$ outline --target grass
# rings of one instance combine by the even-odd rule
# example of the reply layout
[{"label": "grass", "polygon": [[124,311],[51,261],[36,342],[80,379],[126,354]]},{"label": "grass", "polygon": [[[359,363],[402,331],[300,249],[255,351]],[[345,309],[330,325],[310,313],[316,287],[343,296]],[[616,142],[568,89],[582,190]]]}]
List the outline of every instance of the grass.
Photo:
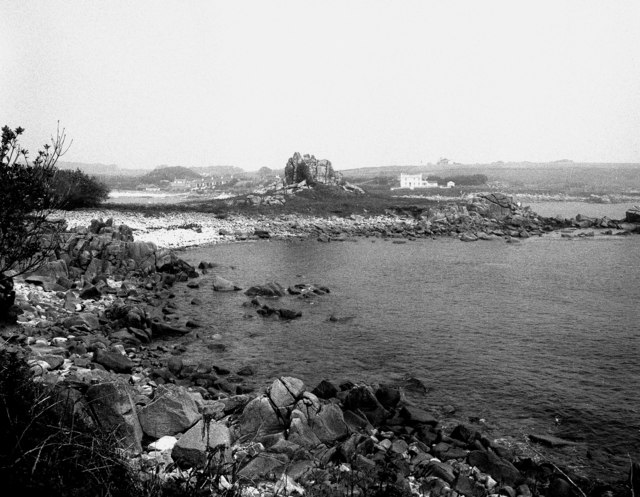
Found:
[{"label": "grass", "polygon": [[33,382],[29,368],[22,353],[16,350],[1,350],[0,355],[0,481],[11,484],[11,488],[25,497],[32,495],[47,495],[53,497],[134,497],[143,495],[140,484],[119,452],[117,441],[112,433],[106,433],[93,428],[75,416],[65,416],[68,412],[60,391]]},{"label": "grass", "polygon": [[[363,215],[375,215],[384,214],[387,209],[395,207],[407,208],[412,206],[427,207],[437,204],[434,200],[407,198],[395,198],[396,193],[382,188],[371,188],[365,195],[348,192],[338,187],[317,184],[313,189],[303,190],[294,195],[287,195],[285,205],[262,205],[256,206],[245,203],[246,195],[241,195],[232,199],[193,200],[172,204],[103,204],[101,208],[135,212],[150,216],[162,215],[168,212],[193,212],[210,213],[222,218],[231,214],[239,214],[251,217],[274,215],[292,215],[301,214],[322,217],[336,216],[347,217],[352,214]],[[264,198],[269,195],[256,195]]]}]

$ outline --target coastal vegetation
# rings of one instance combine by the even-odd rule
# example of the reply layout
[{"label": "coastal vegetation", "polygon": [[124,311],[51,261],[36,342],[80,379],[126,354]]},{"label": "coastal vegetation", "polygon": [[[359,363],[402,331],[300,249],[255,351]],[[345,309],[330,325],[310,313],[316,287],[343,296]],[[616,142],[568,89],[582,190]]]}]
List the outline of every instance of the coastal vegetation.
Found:
[{"label": "coastal vegetation", "polygon": [[108,199],[110,190],[104,183],[100,181],[94,176],[90,176],[79,169],[74,171],[64,170],[57,170],[54,176],[53,187],[55,197],[58,201],[59,208],[67,210],[72,210],[82,208],[92,208],[97,207]]},{"label": "coastal vegetation", "polygon": [[0,276],[12,270],[14,275],[28,272],[46,261],[59,244],[59,236],[64,226],[50,218],[55,209],[72,209],[97,206],[108,198],[109,190],[107,186],[78,169],[74,171],[59,171],[55,165],[68,149],[65,131],[58,128],[56,136],[39,150],[36,157],[32,159],[28,151],[19,142],[25,128],[3,126],[0,146],[0,183],[2,190],[0,197]]},{"label": "coastal vegetation", "polygon": [[13,129],[4,125],[0,145],[0,183],[2,190],[0,197],[0,276],[12,271],[16,274],[27,272],[42,264],[57,247],[61,227],[49,219],[50,214],[57,205],[54,184],[56,172],[55,165],[58,159],[65,151],[65,137],[64,130],[41,149],[32,161],[28,151],[21,146],[19,138],[25,130],[20,127]]}]

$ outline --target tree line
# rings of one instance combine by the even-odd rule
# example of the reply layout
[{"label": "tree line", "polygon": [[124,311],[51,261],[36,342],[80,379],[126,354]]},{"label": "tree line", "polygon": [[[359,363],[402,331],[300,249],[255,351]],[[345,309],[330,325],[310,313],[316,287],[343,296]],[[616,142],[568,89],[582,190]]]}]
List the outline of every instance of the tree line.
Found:
[{"label": "tree line", "polygon": [[474,174],[470,175],[461,175],[442,177],[433,175],[429,175],[427,178],[428,181],[433,181],[439,183],[437,184],[446,185],[450,181],[454,182],[456,186],[477,186],[482,185],[487,183],[488,179],[487,175],[481,174]]}]

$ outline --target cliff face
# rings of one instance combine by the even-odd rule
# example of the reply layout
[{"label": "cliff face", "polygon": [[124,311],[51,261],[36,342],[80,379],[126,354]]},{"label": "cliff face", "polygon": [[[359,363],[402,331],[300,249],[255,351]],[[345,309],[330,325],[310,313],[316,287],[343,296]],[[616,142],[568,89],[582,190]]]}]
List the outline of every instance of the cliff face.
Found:
[{"label": "cliff face", "polygon": [[297,151],[292,157],[288,159],[285,169],[285,180],[287,185],[299,183],[304,180],[311,185],[316,183],[329,184],[340,184],[342,180],[342,174],[334,171],[330,161],[325,159],[321,160],[317,160],[314,156],[306,154],[302,156]]}]

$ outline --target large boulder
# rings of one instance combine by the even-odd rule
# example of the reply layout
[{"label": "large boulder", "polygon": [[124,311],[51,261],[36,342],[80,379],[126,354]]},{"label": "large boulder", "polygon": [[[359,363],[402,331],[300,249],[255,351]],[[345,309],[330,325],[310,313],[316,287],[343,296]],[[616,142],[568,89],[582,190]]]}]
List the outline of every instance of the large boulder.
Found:
[{"label": "large boulder", "polygon": [[260,437],[274,434],[280,432],[285,429],[285,424],[284,420],[276,411],[273,404],[267,396],[260,396],[249,402],[245,407],[238,421],[237,430],[239,437],[248,440],[254,439],[258,442]]},{"label": "large boulder", "polygon": [[166,435],[174,435],[190,428],[202,417],[198,410],[197,404],[192,397],[184,388],[173,385],[160,385],[156,390],[152,402],[142,407],[138,413],[140,423],[145,434],[155,438],[159,438]]},{"label": "large boulder", "polygon": [[60,277],[68,278],[69,274],[67,265],[64,260],[57,260],[55,261],[50,261],[45,263],[32,273],[34,275],[47,277],[51,277],[54,281],[55,280]]},{"label": "large boulder", "polygon": [[290,377],[280,377],[274,381],[268,391],[269,398],[276,408],[282,408],[290,406],[296,403],[298,399],[302,396],[305,390],[305,386],[301,379]]},{"label": "large boulder", "polygon": [[313,155],[306,154],[302,157],[300,153],[295,152],[293,156],[289,158],[285,167],[285,181],[287,185],[298,184],[304,181],[311,186],[316,183],[329,184],[339,184],[342,180],[342,174],[334,170],[330,161],[325,159],[321,160],[317,160]]},{"label": "large boulder", "polygon": [[332,444],[348,435],[349,429],[344,419],[342,411],[337,405],[330,403],[323,403],[313,394],[305,392],[301,400],[297,402],[295,408],[292,412],[289,433],[289,440],[311,450],[321,443]]},{"label": "large boulder", "polygon": [[117,381],[96,384],[89,387],[86,393],[87,400],[96,420],[103,429],[114,432],[120,444],[124,449],[140,453],[143,432],[139,422],[132,394],[132,388],[125,383]]},{"label": "large boulder", "polygon": [[346,410],[362,413],[372,425],[379,426],[390,414],[388,410],[384,408],[375,395],[371,387],[366,385],[359,385],[350,389],[347,394],[344,401],[344,406]]},{"label": "large boulder", "polygon": [[124,254],[126,258],[132,259],[136,264],[144,266],[147,265],[155,264],[155,254],[158,248],[151,242],[136,241],[138,242],[129,242],[124,244],[125,252]]},{"label": "large boulder", "polygon": [[211,419],[207,422],[200,420],[194,426],[181,436],[173,448],[171,455],[172,459],[179,465],[183,467],[201,467],[205,465],[207,461],[207,450],[222,447],[229,447],[232,441],[230,429],[224,424]]}]

